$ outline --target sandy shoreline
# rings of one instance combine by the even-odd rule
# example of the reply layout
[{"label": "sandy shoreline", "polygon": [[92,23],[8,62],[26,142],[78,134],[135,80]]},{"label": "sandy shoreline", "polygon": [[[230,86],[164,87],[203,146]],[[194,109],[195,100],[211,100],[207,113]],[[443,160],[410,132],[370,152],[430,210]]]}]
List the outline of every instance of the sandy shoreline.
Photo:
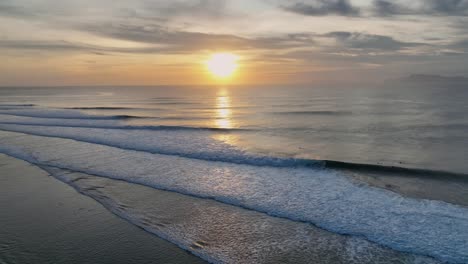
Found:
[{"label": "sandy shoreline", "polygon": [[205,263],[204,261],[168,242],[146,232],[130,224],[111,213],[94,200],[78,193],[71,187],[55,179],[42,170],[23,161],[0,154],[0,220],[0,263]]}]

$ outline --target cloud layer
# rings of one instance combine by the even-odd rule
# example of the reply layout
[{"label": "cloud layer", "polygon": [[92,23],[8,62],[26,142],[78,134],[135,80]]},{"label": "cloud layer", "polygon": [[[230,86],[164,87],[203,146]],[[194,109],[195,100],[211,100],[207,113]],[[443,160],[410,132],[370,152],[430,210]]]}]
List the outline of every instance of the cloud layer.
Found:
[{"label": "cloud layer", "polygon": [[394,1],[380,0],[375,0],[374,3],[375,11],[377,15],[385,16],[402,15],[444,16],[468,16],[468,0],[427,0],[419,3],[419,5],[415,7],[408,7],[405,5]]},{"label": "cloud layer", "polygon": [[468,35],[467,24],[468,0],[420,0],[412,2],[379,0],[319,0],[289,1],[279,0],[235,1],[201,0],[153,1],[139,0],[65,1],[5,0],[0,3],[0,59],[9,62],[0,67],[9,76],[0,74],[1,79],[8,80],[11,73],[29,68],[37,72],[41,71],[41,62],[45,60],[59,72],[69,70],[62,65],[68,65],[81,74],[88,74],[89,60],[102,67],[93,67],[92,75],[99,75],[100,70],[122,68],[123,75],[131,71],[125,67],[153,67],[162,73],[198,63],[212,52],[228,50],[242,55],[244,66],[251,73],[264,76],[260,82],[282,77],[284,82],[300,80],[306,82],[309,76],[328,78],[333,75],[373,78],[393,77],[413,73],[442,73],[460,75],[468,65]]},{"label": "cloud layer", "polygon": [[468,0],[417,0],[410,3],[404,1],[374,0],[365,6],[358,6],[347,0],[310,0],[308,1],[281,4],[280,7],[287,11],[303,15],[312,16],[338,15],[341,16],[360,16],[364,17],[377,16],[406,16],[410,15],[425,16],[468,16]]},{"label": "cloud layer", "polygon": [[311,1],[308,3],[302,2],[298,2],[290,5],[286,5],[282,6],[283,9],[289,11],[300,14],[314,16],[323,16],[332,14],[336,15],[349,16],[356,16],[360,14],[360,10],[352,5],[348,0],[317,0],[315,1]]}]

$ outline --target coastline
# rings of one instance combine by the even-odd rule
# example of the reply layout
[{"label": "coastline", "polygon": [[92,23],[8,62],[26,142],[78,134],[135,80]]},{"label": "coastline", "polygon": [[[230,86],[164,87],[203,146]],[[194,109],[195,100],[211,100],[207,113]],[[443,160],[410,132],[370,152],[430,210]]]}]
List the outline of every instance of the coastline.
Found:
[{"label": "coastline", "polygon": [[[117,215],[142,228],[179,246],[208,261],[216,263],[258,263],[261,258],[268,264],[273,259],[285,260],[294,255],[291,263],[310,263],[311,258],[319,263],[333,258],[335,263],[348,263],[352,260],[358,263],[391,263],[395,259],[413,263],[440,263],[423,256],[434,256],[421,251],[403,250],[395,251],[379,243],[373,243],[358,236],[347,236],[340,232],[327,231],[319,226],[288,218],[274,217],[270,214],[221,201],[174,190],[171,186],[188,188],[189,191],[209,183],[209,190],[221,191],[213,187],[213,182],[220,181],[217,187],[226,187],[228,191],[252,191],[256,189],[252,184],[269,187],[273,178],[269,175],[263,184],[258,183],[266,172],[273,171],[273,176],[277,173],[274,168],[263,168],[259,170],[249,167],[237,172],[237,165],[226,165],[231,174],[238,173],[241,182],[235,179],[219,177],[219,170],[223,164],[213,164],[180,158],[122,150],[99,145],[54,138],[12,134],[8,132],[1,132],[6,135],[1,145],[5,152],[36,164],[59,179],[71,185],[80,192],[93,198]],[[333,199],[351,202],[357,199],[362,203],[362,192],[378,196],[371,204],[372,212],[367,208],[352,211],[352,215],[343,219],[345,224],[351,224],[359,228],[358,222],[369,222],[369,218],[384,213],[380,210],[394,200],[395,194],[355,185],[325,171],[306,178],[296,173],[297,177],[288,179],[308,179],[300,182],[311,187],[304,193],[322,195],[322,188],[311,192],[313,188],[325,186],[331,190],[335,190],[336,183],[343,183],[345,188],[350,187],[358,197],[353,198]],[[436,250],[443,249],[446,257],[448,250],[463,257],[463,249],[457,246],[462,244],[451,242],[454,246],[447,249],[445,240],[432,240],[433,230],[428,228],[429,241],[437,241]],[[424,215],[409,216],[432,221],[443,230],[447,229],[436,219],[440,214],[431,213],[440,207],[432,207],[423,209]],[[311,208],[311,216],[317,215],[317,210],[321,210],[329,216],[319,215],[324,220],[340,220],[337,216],[340,211],[330,212],[322,205]],[[422,204],[412,200],[398,197],[400,203],[393,209],[399,211],[406,208],[414,209],[415,205],[426,207],[432,204]],[[386,226],[372,222],[377,234],[381,234],[393,224],[398,224],[397,219],[390,218]],[[291,200],[283,199],[281,206],[311,205],[307,203],[291,203]],[[409,245],[414,246],[413,241],[434,248],[434,244],[428,244],[423,240],[411,240]],[[464,233],[461,228],[458,237],[451,236],[452,241],[463,240]],[[306,201],[315,202],[322,198],[328,201],[327,197],[316,196]],[[149,183],[156,180],[163,184],[153,188]],[[261,187],[261,191],[267,195],[272,192]],[[454,232],[452,228],[444,232],[449,236]],[[330,206],[337,209],[343,206],[335,203]],[[281,180],[284,171],[273,179]],[[150,182],[134,181],[147,178]],[[447,214],[447,204],[442,209]],[[353,203],[352,208],[362,205]],[[386,239],[389,237],[381,236],[377,239]],[[181,169],[190,167],[190,172]],[[434,225],[426,224],[423,229]],[[444,233],[438,232],[438,239]],[[350,217],[359,221],[349,221]],[[405,222],[415,222],[406,218]],[[248,187],[242,183],[250,182]],[[312,184],[319,180],[321,184]],[[302,188],[295,188],[298,193]],[[277,196],[282,193],[278,189]]]},{"label": "coastline", "polygon": [[2,209],[0,215],[0,262],[5,263],[156,263],[206,263],[206,262],[184,250],[127,222],[113,214],[91,198],[80,194],[71,187],[48,175],[45,171],[24,161],[5,155],[0,153],[0,205]]}]

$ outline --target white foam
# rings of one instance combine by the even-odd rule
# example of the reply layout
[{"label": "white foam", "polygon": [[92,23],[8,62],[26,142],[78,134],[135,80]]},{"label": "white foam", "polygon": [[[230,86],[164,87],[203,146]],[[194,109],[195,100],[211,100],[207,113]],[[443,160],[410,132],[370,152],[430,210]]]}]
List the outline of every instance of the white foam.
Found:
[{"label": "white foam", "polygon": [[123,123],[119,120],[115,120],[111,119],[109,120],[103,119],[99,120],[93,119],[82,119],[78,118],[74,119],[56,118],[37,118],[24,116],[20,116],[5,114],[0,114],[0,123],[9,124],[14,124],[37,125],[58,126],[81,127],[93,127],[112,128],[121,127]]},{"label": "white foam", "polygon": [[[93,143],[117,147],[126,149],[144,151],[152,153],[174,155],[185,157],[215,161],[222,161],[243,164],[270,166],[284,166],[322,164],[320,161],[302,160],[291,158],[283,158],[267,156],[261,156],[247,153],[235,147],[213,137],[214,133],[206,130],[195,130],[188,133],[183,129],[166,129],[162,127],[161,129],[124,129],[124,126],[119,129],[87,128],[82,127],[30,126],[25,125],[3,124],[0,120],[0,129],[37,135],[67,138]],[[93,123],[91,125],[97,125]]]},{"label": "white foam", "polygon": [[6,104],[4,103],[0,103],[0,110],[10,110],[25,109],[23,108],[29,109],[35,106],[36,105],[30,104],[16,104],[10,103]]},{"label": "white foam", "polygon": [[433,264],[440,263],[432,258],[397,252],[367,241],[364,238],[340,235],[323,230],[306,223],[292,221],[280,218],[267,216],[261,213],[225,204],[208,199],[202,199],[176,193],[163,191],[115,180],[47,167],[46,170],[59,179],[71,185],[82,193],[95,199],[111,211],[138,226],[170,241],[213,263],[281,263],[285,262],[298,264],[303,263],[360,263],[387,264],[394,263]]},{"label": "white foam", "polygon": [[[101,145],[80,142],[64,139],[33,136],[9,132],[0,132],[0,151],[35,163],[54,166],[127,181],[201,197],[209,197],[223,202],[248,208],[273,215],[313,223],[320,227],[339,233],[364,236],[370,240],[397,250],[432,256],[441,260],[457,263],[468,263],[468,208],[443,202],[406,198],[392,192],[363,185],[356,185],[337,173],[322,169],[261,167],[220,162],[214,162],[125,150]],[[129,142],[133,138],[121,138]]]},{"label": "white foam", "polygon": [[7,109],[9,110],[4,109],[0,109],[0,114],[7,115],[22,117],[27,117],[46,118],[51,119],[55,118],[64,119],[98,119],[96,120],[103,119],[116,119],[116,117],[114,116],[90,115],[74,110],[59,109],[55,110],[47,109],[36,108],[34,109]]}]

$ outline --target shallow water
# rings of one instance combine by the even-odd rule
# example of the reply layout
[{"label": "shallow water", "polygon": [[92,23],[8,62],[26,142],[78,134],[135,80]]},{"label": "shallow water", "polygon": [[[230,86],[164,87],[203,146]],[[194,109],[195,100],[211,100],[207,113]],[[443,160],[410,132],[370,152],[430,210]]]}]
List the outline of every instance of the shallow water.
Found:
[{"label": "shallow water", "polygon": [[95,199],[117,214],[150,232],[163,237],[213,262],[230,263],[357,263],[438,263],[435,259],[403,253],[386,248],[357,237],[344,236],[323,230],[308,224],[270,216],[258,212],[229,205],[209,199],[201,199],[191,196],[159,190],[142,186],[95,176],[63,170],[51,167],[44,168],[59,179],[70,184],[83,193]]},{"label": "shallow water", "polygon": [[49,176],[47,172],[26,162],[22,161],[0,154],[0,263],[18,264],[31,263],[77,264],[88,263],[126,264],[131,263],[140,264],[161,263],[184,264],[188,263],[201,264],[206,262],[168,242],[145,232],[139,228],[117,217],[91,199],[78,193],[71,187]]},{"label": "shallow water", "polygon": [[[151,231],[213,262],[234,263],[241,261],[232,257],[242,251],[255,259],[244,258],[245,262],[270,262],[274,259],[297,259],[312,254],[316,262],[349,263],[351,256],[330,253],[340,247],[350,246],[357,262],[384,263],[420,263],[417,254],[455,263],[468,262],[466,251],[468,247],[468,167],[465,161],[468,138],[465,100],[468,96],[467,90],[421,89],[319,89],[272,87],[120,87],[70,88],[17,88],[0,90],[0,151],[49,169],[60,176],[58,168],[87,174],[86,180],[67,181],[80,190],[86,182],[91,189],[82,191],[114,210],[124,210],[121,216],[140,226],[144,223],[159,223],[150,204],[137,204],[132,210],[118,209],[113,201],[131,199],[131,183],[142,185],[155,193],[162,190],[178,193],[183,200],[196,199],[199,212],[213,207],[232,208],[240,218],[235,221],[261,224],[267,213],[269,221],[286,221],[289,230],[275,234],[265,229],[264,240],[257,237],[241,237],[239,244],[212,241],[195,244],[198,240],[182,236],[177,232],[203,237],[206,230],[227,234],[234,232],[227,227],[209,229],[211,219],[203,219],[206,224],[194,223],[186,216],[184,226],[173,225],[180,214],[168,215],[170,229],[155,230],[152,224]],[[308,239],[309,249],[294,249],[275,240],[275,236],[291,236],[291,241]],[[370,250],[355,251],[346,238],[339,234],[349,235]],[[332,243],[331,247],[319,254],[309,248],[320,243]],[[309,241],[307,228],[317,228],[318,240]],[[245,241],[255,241],[255,253],[247,253]],[[104,198],[95,195],[98,188],[101,193],[113,189],[112,194],[106,193]],[[285,250],[280,255],[273,245],[280,246]],[[111,180],[98,177],[124,180],[115,185]],[[174,195],[161,192],[153,195]],[[304,231],[290,233],[292,229]],[[410,252],[406,256],[397,252]]]}]

